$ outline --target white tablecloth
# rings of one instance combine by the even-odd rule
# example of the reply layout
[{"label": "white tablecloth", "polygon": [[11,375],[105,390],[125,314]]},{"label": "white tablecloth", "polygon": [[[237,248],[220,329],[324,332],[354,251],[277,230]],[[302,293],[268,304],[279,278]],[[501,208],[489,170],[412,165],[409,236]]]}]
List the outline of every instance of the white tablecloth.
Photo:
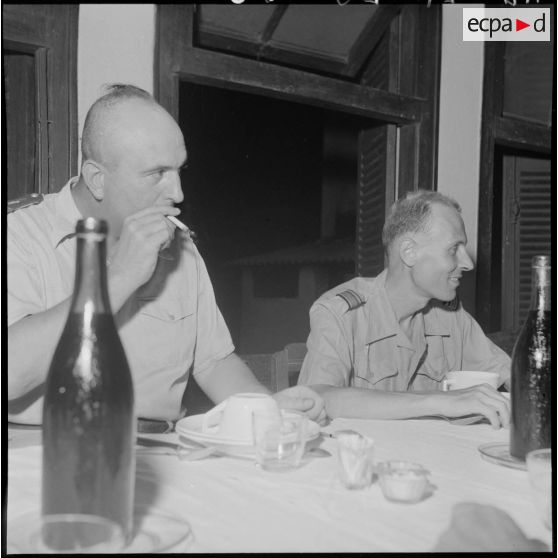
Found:
[{"label": "white tablecloth", "polygon": [[[320,446],[332,453],[331,457],[306,459],[300,469],[289,472],[268,472],[261,470],[250,460],[228,457],[212,457],[198,461],[180,461],[174,456],[137,453],[136,501],[144,505],[153,506],[185,519],[190,525],[195,538],[187,548],[192,552],[425,552],[432,550],[441,532],[448,526],[453,506],[460,501],[495,505],[510,514],[528,537],[541,539],[551,546],[551,534],[544,526],[531,500],[527,472],[489,463],[481,458],[477,446],[489,442],[508,442],[509,430],[494,430],[487,424],[463,426],[453,425],[441,420],[414,420],[398,421],[337,419],[324,430],[328,432],[350,427],[375,439],[375,460],[400,459],[418,462],[430,471],[429,479],[435,489],[429,497],[417,504],[400,504],[386,501],[377,482],[363,490],[346,490],[337,478],[336,439],[324,438]],[[41,449],[38,435],[25,431],[9,431],[8,517],[7,538],[10,545],[10,520],[33,508],[38,510],[40,506]],[[166,440],[176,440],[176,434],[158,436]]]}]

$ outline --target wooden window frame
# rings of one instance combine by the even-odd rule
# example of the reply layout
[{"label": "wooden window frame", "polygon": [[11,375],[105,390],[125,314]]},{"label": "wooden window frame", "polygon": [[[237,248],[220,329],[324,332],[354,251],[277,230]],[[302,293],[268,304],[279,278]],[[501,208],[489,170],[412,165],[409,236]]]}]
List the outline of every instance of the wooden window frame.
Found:
[{"label": "wooden window frame", "polygon": [[17,5],[4,4],[2,9],[3,13],[3,47],[22,52],[31,53],[35,56],[37,92],[37,149],[38,157],[34,190],[41,193],[54,192],[60,190],[77,169],[78,140],[77,121],[77,36],[79,5],[75,4],[53,5],[49,4]]},{"label": "wooden window frame", "polygon": [[[388,127],[386,147],[388,169],[385,175],[385,202],[386,208],[402,193],[422,188],[435,190],[437,173],[438,111],[441,35],[441,6],[407,5],[399,9],[401,16],[390,22],[392,29],[390,48],[390,80],[393,90],[388,91],[357,83],[352,83],[342,78],[326,77],[312,72],[196,47],[194,41],[195,5],[162,4],[157,6],[154,82],[154,93],[159,102],[178,120],[179,100],[179,84],[181,80],[199,84],[264,95],[374,119]],[[363,251],[357,236],[355,251],[357,269],[362,268]]]},{"label": "wooden window frame", "polygon": [[[495,329],[495,313],[499,311],[500,303],[494,299],[493,293],[498,276],[495,260],[500,259],[500,254],[494,253],[493,245],[494,227],[493,216],[494,208],[494,177],[495,165],[494,158],[496,146],[500,146],[548,155],[552,154],[552,127],[508,116],[503,116],[505,43],[485,43],[484,52],[484,75],[480,159],[477,262],[476,291],[476,319],[485,330],[490,331]],[[510,270],[502,270],[502,274],[515,272]]]}]

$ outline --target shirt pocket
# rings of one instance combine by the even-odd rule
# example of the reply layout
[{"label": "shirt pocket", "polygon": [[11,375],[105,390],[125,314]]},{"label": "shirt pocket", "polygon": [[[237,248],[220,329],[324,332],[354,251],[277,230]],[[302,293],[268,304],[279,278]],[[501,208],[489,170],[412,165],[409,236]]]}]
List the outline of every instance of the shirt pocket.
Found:
[{"label": "shirt pocket", "polygon": [[158,299],[150,297],[139,297],[136,299],[140,315],[141,314],[163,322],[176,322],[194,314],[193,303],[177,301],[173,303],[162,304]]},{"label": "shirt pocket", "polygon": [[441,382],[449,371],[453,369],[445,349],[444,338],[441,336],[429,336],[427,340],[428,350],[426,358],[418,373],[426,376],[437,382]]},{"label": "shirt pocket", "polygon": [[380,355],[375,355],[371,345],[367,345],[362,349],[358,350],[355,355],[354,376],[354,387],[370,388],[381,389],[386,380],[398,374],[393,358],[389,359],[384,358]]},{"label": "shirt pocket", "polygon": [[188,354],[192,355],[194,351],[197,331],[193,304],[177,301],[165,304],[159,300],[150,298],[136,298],[138,335],[142,340],[142,346],[140,350],[144,358],[150,362],[150,368],[162,368],[188,362]]}]

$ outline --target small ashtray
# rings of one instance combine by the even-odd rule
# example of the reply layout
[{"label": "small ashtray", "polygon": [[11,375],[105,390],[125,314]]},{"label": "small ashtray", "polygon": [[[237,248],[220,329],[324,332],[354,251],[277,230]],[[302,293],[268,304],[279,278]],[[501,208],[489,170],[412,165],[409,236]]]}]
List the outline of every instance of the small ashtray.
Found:
[{"label": "small ashtray", "polygon": [[414,503],[419,501],[424,497],[425,491],[429,483],[427,477],[428,471],[419,464],[405,461],[388,461],[380,463],[376,466],[376,472],[379,478],[380,485],[385,498],[391,501],[397,502]]}]

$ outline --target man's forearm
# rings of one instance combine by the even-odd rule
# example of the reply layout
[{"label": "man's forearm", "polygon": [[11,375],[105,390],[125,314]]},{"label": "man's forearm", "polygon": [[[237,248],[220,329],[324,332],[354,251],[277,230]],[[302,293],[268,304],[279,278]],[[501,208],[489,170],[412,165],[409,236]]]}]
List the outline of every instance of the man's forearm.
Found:
[{"label": "man's forearm", "polygon": [[269,390],[259,382],[252,372],[247,366],[235,353],[231,353],[230,355],[216,362],[212,368],[196,376],[196,380],[202,389],[214,403],[218,403],[235,393],[248,392],[269,393]]},{"label": "man's forearm", "polygon": [[384,391],[350,387],[337,387],[326,385],[312,385],[311,387],[323,397],[327,414],[331,418],[343,417],[348,418],[383,419],[400,419],[416,417],[434,413],[435,403],[433,399],[433,394],[421,392],[406,392]]},{"label": "man's forearm", "polygon": [[343,417],[350,418],[383,419],[401,419],[433,415],[441,415],[449,417],[456,417],[472,414],[480,414],[486,417],[496,429],[501,426],[507,427],[509,423],[509,401],[491,386],[484,384],[461,390],[445,391],[404,392],[376,390],[348,387],[337,387],[325,385],[314,385],[310,386],[323,397],[327,414],[331,418]]},{"label": "man's forearm", "polygon": [[25,317],[8,327],[8,399],[11,400],[22,396],[45,381],[49,366],[68,315],[70,304],[70,297],[55,306],[45,311]]},{"label": "man's forearm", "polygon": [[[50,364],[70,310],[71,296],[58,304],[42,312],[25,317],[8,327],[8,399],[11,400],[22,396],[45,381]],[[113,313],[118,312],[131,294],[130,288],[116,276],[109,278],[108,288]]]}]

